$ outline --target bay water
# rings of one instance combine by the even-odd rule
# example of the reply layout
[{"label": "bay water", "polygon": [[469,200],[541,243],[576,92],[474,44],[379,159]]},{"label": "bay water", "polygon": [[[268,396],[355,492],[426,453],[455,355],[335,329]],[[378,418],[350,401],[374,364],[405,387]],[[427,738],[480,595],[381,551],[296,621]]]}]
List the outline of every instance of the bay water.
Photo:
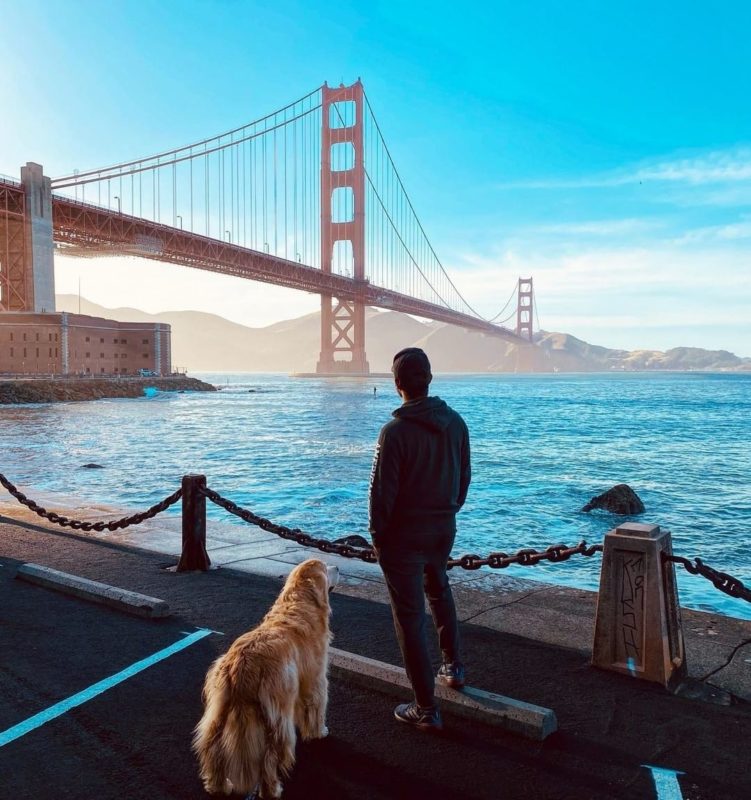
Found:
[{"label": "bay water", "polygon": [[[436,375],[431,389],[465,417],[471,434],[473,478],[466,506],[459,516],[455,555],[545,547],[554,543],[601,542],[606,531],[629,519],[671,529],[675,554],[700,558],[751,585],[751,374],[635,373],[576,375]],[[355,533],[367,536],[367,492],[374,446],[379,431],[400,401],[389,379],[296,379],[284,375],[196,374],[221,388],[217,393],[159,393],[147,398],[0,407],[0,471],[34,498],[34,490],[65,496],[67,505],[99,503],[140,511],[173,492],[185,473],[204,473],[211,488],[270,520],[332,539]],[[601,556],[575,557],[564,563],[509,568],[506,574],[588,589],[597,589]],[[677,570],[682,605],[751,619],[751,604],[723,595],[703,578]],[[579,510],[592,497],[618,483],[629,483],[643,500],[647,511],[630,519],[599,511],[584,514]],[[244,526],[240,520],[209,504],[209,517]],[[92,461],[105,469],[81,469]],[[178,505],[166,513],[180,514]]]}]

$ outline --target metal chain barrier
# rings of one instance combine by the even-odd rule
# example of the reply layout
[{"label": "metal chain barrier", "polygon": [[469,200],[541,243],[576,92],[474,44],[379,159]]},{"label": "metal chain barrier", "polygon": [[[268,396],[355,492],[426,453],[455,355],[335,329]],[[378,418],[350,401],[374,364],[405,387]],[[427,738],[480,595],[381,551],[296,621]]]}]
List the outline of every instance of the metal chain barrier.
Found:
[{"label": "metal chain barrier", "polygon": [[234,515],[251,524],[255,525],[284,539],[294,541],[303,546],[317,549],[326,553],[331,553],[348,558],[357,558],[370,563],[377,563],[377,558],[372,548],[360,548],[349,545],[332,542],[326,539],[316,538],[299,530],[276,524],[241,507],[209,488],[200,489],[207,499]]},{"label": "metal chain barrier", "polygon": [[105,530],[112,531],[125,528],[132,525],[136,525],[159,514],[182,498],[182,488],[178,490],[147,510],[127,517],[107,522],[90,522],[72,519],[47,510],[28,498],[13,485],[4,475],[0,472],[0,482],[11,495],[22,504],[40,516],[57,525],[87,532],[94,531],[101,532]]},{"label": "metal chain barrier", "polygon": [[573,555],[581,555],[589,557],[603,550],[603,546],[598,544],[589,546],[583,539],[575,546],[569,547],[564,544],[558,544],[552,545],[541,551],[529,548],[522,549],[511,555],[501,552],[490,553],[487,557],[483,558],[473,553],[449,560],[447,565],[448,569],[459,567],[469,570],[476,570],[483,566],[488,566],[494,569],[503,569],[513,564],[524,566],[534,566],[544,559],[556,563],[566,561]]},{"label": "metal chain barrier", "polygon": [[[278,525],[228,500],[213,490],[207,488],[201,490],[207,498],[230,513],[248,522],[285,539],[292,540],[303,546],[315,548],[327,553],[331,553],[348,558],[357,558],[370,563],[377,563],[377,557],[372,547],[360,548],[310,536],[300,530]],[[542,552],[527,548],[520,550],[513,556],[500,552],[491,554],[485,558],[471,553],[448,561],[447,568],[458,567],[469,570],[476,570],[483,566],[500,569],[516,564],[524,566],[532,566],[545,559],[555,563],[567,560],[573,555],[591,556],[603,549],[602,545],[587,546],[586,542],[582,541],[573,548],[562,544],[552,545]]]},{"label": "metal chain barrier", "polygon": [[[357,547],[311,536],[298,529],[276,524],[223,497],[212,489],[202,488],[202,492],[208,500],[247,522],[287,540],[291,540],[303,546],[348,558],[357,558],[369,563],[378,563],[373,547]],[[484,566],[494,569],[504,569],[511,565],[533,566],[544,560],[556,563],[566,561],[574,555],[589,557],[604,550],[601,544],[589,545],[583,540],[571,548],[563,544],[552,545],[541,551],[530,548],[521,549],[512,555],[504,552],[494,552],[485,557],[474,554],[466,554],[458,558],[451,558],[447,563],[448,570],[457,567],[468,570],[476,570]],[[87,532],[113,531],[142,523],[164,511],[182,498],[182,487],[147,510],[117,520],[93,522],[72,519],[44,509],[17,489],[1,472],[0,484],[18,501],[40,516],[57,525]],[[710,567],[697,557],[692,561],[684,557],[664,554],[663,560],[681,565],[692,575],[700,575],[711,582],[716,588],[729,596],[751,602],[751,590],[738,578]]]},{"label": "metal chain barrier", "polygon": [[719,571],[707,565],[698,557],[694,558],[693,563],[688,559],[680,556],[668,555],[663,555],[664,560],[681,565],[692,575],[699,575],[712,582],[715,587],[729,596],[751,602],[751,589],[747,588],[742,581],[724,572]]}]

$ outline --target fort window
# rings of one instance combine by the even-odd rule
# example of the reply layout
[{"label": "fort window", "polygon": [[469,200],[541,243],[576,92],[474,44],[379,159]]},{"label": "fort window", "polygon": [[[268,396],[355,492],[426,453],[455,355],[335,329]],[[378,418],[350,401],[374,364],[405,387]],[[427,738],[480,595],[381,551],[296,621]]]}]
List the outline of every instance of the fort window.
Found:
[{"label": "fort window", "polygon": [[10,334],[10,341],[14,341],[14,335],[12,331]]},{"label": "fort window", "polygon": [[10,356],[13,357],[14,357],[14,349],[12,346],[10,349]]},{"label": "fort window", "polygon": [[102,360],[105,356],[105,355],[102,351],[102,353],[100,353],[100,357]]},{"label": "fort window", "polygon": [[23,355],[25,359],[27,356],[27,350],[24,346],[23,351]]},{"label": "fort window", "polygon": [[25,332],[23,335],[23,340],[26,341],[27,339],[27,335]]},{"label": "fort window", "polygon": [[149,341],[148,339],[143,339],[141,344],[148,345]]},{"label": "fort window", "polygon": [[104,338],[100,338],[100,344],[103,343],[104,343]]},{"label": "fort window", "polygon": [[113,341],[114,344],[118,344],[118,339],[116,338],[114,338]]},{"label": "fort window", "polygon": [[85,340],[87,343],[90,342],[90,337],[87,336],[85,339]]},{"label": "fort window", "polygon": [[50,346],[49,351],[49,357],[52,357],[52,349]]},{"label": "fort window", "polygon": [[36,356],[38,359],[40,352],[38,346],[36,349]]},{"label": "fort window", "polygon": [[39,333],[36,333],[36,340],[38,343],[39,339]]},{"label": "fort window", "polygon": [[85,357],[86,359],[90,358],[90,352],[86,352]]}]

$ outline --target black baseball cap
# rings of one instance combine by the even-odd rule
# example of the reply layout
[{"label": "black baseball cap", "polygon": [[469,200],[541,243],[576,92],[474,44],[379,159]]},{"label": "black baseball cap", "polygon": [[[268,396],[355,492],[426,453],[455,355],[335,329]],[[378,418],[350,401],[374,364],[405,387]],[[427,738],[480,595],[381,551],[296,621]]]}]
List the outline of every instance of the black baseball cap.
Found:
[{"label": "black baseball cap", "polygon": [[422,349],[415,347],[410,347],[401,350],[394,356],[392,367],[392,371],[394,378],[402,382],[412,379],[429,381],[432,378],[430,362],[427,355]]}]

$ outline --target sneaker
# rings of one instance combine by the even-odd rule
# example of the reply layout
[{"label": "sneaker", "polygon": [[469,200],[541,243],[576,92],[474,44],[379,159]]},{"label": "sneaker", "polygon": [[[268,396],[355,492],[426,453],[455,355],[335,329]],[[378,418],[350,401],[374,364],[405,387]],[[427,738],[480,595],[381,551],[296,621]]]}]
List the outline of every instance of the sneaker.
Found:
[{"label": "sneaker", "polygon": [[444,662],[439,669],[437,675],[438,682],[451,688],[460,689],[465,686],[465,668],[463,664],[459,662]]},{"label": "sneaker", "polygon": [[418,706],[415,702],[407,704],[402,704],[397,706],[394,711],[394,715],[397,720],[410,724],[421,730],[443,730],[443,724],[439,709],[435,706],[426,708]]}]

